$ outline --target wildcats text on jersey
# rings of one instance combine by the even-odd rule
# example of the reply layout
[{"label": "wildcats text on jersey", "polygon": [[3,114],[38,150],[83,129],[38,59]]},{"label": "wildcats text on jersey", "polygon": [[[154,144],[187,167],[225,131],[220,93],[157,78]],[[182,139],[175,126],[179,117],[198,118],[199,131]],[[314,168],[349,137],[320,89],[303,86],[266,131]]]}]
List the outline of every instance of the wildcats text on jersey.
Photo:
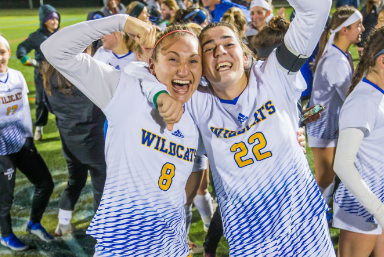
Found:
[{"label": "wildcats text on jersey", "polygon": [[256,125],[261,122],[267,119],[268,115],[273,115],[276,111],[276,109],[271,100],[269,100],[259,108],[258,108],[254,114],[254,122],[250,125],[248,125],[243,129],[239,131],[234,131],[223,128],[220,128],[210,127],[211,132],[215,134],[217,138],[222,138],[226,139],[238,136],[239,135],[243,134],[248,131],[251,127]]},{"label": "wildcats text on jersey", "polygon": [[1,102],[2,104],[6,104],[20,100],[22,97],[22,92],[17,92],[19,93],[9,95],[7,96],[0,96]]},{"label": "wildcats text on jersey", "polygon": [[[178,158],[189,162],[193,162],[196,154],[197,150],[193,148],[184,147],[183,145],[177,144],[171,141],[167,144],[168,148],[166,148],[166,145],[167,139],[163,138],[162,137],[151,132],[147,131],[144,129],[142,129],[142,145],[149,147],[153,145],[153,149],[161,152]],[[156,138],[156,143],[154,143],[154,142]]]}]

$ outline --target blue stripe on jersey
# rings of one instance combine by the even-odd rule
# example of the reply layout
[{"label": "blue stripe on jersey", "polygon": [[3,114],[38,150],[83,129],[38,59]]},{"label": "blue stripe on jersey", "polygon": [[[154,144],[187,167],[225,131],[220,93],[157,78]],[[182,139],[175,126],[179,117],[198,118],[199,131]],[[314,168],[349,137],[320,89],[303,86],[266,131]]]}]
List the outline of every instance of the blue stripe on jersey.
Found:
[{"label": "blue stripe on jersey", "polygon": [[9,77],[9,73],[7,73],[7,77],[6,77],[5,81],[1,81],[0,79],[0,82],[5,84],[6,83],[7,83]]},{"label": "blue stripe on jersey", "polygon": [[219,98],[219,101],[222,103],[236,105],[239,98],[241,94],[239,96],[232,100],[227,100]]},{"label": "blue stripe on jersey", "polygon": [[24,132],[24,126],[21,120],[16,117],[8,116],[1,119],[0,124],[0,155],[6,155],[14,153],[20,151],[25,141]]},{"label": "blue stripe on jersey", "polygon": [[371,85],[382,93],[384,94],[384,90],[379,87],[375,84],[367,79],[366,78],[365,76],[362,81]]},{"label": "blue stripe on jersey", "polygon": [[119,59],[125,58],[126,57],[130,55],[131,53],[132,55],[132,51],[129,52],[129,53],[125,55],[120,57],[113,52],[112,52],[115,57]]},{"label": "blue stripe on jersey", "polygon": [[347,54],[340,49],[340,48],[333,44],[332,46],[339,50],[344,56],[348,59],[348,58]]}]

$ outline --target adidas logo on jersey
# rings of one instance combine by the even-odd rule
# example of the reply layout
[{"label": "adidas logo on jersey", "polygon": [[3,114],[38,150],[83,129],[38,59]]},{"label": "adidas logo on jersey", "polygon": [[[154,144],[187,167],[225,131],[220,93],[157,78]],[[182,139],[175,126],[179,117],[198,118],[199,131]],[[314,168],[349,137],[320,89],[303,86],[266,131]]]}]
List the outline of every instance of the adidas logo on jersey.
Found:
[{"label": "adidas logo on jersey", "polygon": [[115,68],[115,69],[120,70],[120,68],[118,64]]},{"label": "adidas logo on jersey", "polygon": [[374,217],[371,217],[367,219],[366,222],[371,223],[375,223]]},{"label": "adidas logo on jersey", "polygon": [[248,119],[248,117],[240,113],[239,114],[238,119],[240,123],[242,123]]},{"label": "adidas logo on jersey", "polygon": [[182,138],[184,138],[183,134],[178,130],[174,132],[173,131],[172,135]]}]

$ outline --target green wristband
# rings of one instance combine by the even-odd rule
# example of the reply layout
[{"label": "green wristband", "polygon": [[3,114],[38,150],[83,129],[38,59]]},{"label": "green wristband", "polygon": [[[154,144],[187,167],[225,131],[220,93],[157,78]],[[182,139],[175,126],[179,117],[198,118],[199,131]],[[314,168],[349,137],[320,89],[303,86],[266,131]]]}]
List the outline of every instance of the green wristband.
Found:
[{"label": "green wristband", "polygon": [[158,96],[163,93],[165,93],[169,94],[167,91],[163,90],[161,91],[160,91],[157,93],[155,95],[153,99],[153,104],[154,104],[156,109],[158,109],[157,100]]},{"label": "green wristband", "polygon": [[20,59],[20,60],[22,64],[26,63],[28,61],[29,57],[27,56],[25,56]]}]

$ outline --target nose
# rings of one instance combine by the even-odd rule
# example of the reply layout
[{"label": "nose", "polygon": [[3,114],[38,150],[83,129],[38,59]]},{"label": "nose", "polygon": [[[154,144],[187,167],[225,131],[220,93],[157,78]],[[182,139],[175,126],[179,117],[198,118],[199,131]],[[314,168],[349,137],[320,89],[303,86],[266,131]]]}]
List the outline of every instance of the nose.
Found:
[{"label": "nose", "polygon": [[218,45],[215,50],[214,55],[214,57],[219,57],[219,56],[227,54],[227,51],[225,50],[223,45]]},{"label": "nose", "polygon": [[189,75],[189,71],[187,63],[182,63],[179,68],[177,74],[180,78],[187,77]]}]

